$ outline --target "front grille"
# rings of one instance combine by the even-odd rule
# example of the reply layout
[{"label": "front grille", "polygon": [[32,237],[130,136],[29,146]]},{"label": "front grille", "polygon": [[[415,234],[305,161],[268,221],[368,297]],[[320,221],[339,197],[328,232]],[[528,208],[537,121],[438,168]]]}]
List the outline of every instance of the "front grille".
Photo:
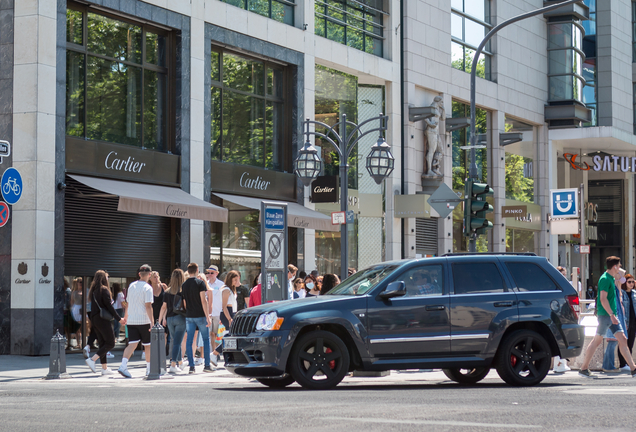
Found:
[{"label": "front grille", "polygon": [[259,314],[253,314],[244,313],[240,314],[237,314],[233,320],[230,329],[230,334],[233,336],[244,336],[249,334],[254,331],[255,327]]}]

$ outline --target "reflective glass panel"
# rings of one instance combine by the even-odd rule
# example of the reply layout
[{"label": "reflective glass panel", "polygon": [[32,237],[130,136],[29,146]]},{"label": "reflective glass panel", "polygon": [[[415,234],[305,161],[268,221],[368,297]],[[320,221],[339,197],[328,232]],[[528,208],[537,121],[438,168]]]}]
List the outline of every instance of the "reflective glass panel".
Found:
[{"label": "reflective glass panel", "polygon": [[213,160],[221,160],[221,132],[222,134],[221,125],[221,89],[217,87],[211,87],[211,141],[212,149],[211,156]]},{"label": "reflective glass panel", "polygon": [[223,156],[224,161],[245,165],[264,167],[263,140],[264,128],[263,119],[264,100],[232,92],[226,90],[223,94],[223,133],[224,137]]},{"label": "reflective glass panel", "polygon": [[457,38],[463,40],[464,36],[463,35],[463,18],[460,16],[455,14],[451,14],[451,34],[452,36]]},{"label": "reflective glass panel", "polygon": [[160,66],[166,66],[166,40],[165,36],[157,34],[150,32],[146,32],[146,62],[154,64]]},{"label": "reflective glass panel", "polygon": [[66,135],[82,137],[84,134],[84,55],[76,52],[68,51],[66,59],[67,60],[66,79]]},{"label": "reflective glass panel", "polygon": [[67,9],[67,42],[76,43],[74,44],[83,45],[83,12],[70,9]]},{"label": "reflective glass panel", "polygon": [[88,41],[87,48],[89,52],[99,54],[120,60],[141,63],[142,30],[141,27],[125,22],[88,12]]},{"label": "reflective glass panel", "polygon": [[166,147],[166,135],[167,115],[166,111],[167,103],[167,78],[165,74],[149,70],[144,70],[144,111],[143,115],[144,127],[144,148],[164,151]]}]

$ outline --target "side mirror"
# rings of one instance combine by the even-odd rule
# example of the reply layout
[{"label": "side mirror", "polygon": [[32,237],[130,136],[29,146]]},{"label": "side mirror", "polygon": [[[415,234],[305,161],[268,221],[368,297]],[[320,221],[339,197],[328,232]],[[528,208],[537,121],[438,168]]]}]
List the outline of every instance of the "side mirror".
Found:
[{"label": "side mirror", "polygon": [[395,282],[391,282],[384,291],[379,294],[379,297],[383,299],[388,299],[397,297],[401,297],[406,295],[406,289],[404,281],[397,281]]}]

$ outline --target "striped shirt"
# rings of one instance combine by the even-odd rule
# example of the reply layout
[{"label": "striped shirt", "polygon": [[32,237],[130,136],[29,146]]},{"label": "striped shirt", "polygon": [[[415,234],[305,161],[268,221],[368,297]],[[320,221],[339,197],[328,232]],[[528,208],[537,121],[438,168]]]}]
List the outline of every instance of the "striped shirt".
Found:
[{"label": "striped shirt", "polygon": [[145,282],[140,280],[130,284],[127,294],[128,310],[128,325],[137,325],[152,324],[146,309],[146,303],[151,303],[152,305],[154,299],[152,286]]}]

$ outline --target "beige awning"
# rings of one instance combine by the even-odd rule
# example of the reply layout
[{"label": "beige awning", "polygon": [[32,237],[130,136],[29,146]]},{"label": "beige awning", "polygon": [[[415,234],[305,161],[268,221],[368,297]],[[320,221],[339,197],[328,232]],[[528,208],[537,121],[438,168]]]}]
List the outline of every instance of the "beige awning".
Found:
[{"label": "beige awning", "polygon": [[214,194],[220,198],[241,206],[257,210],[261,210],[261,202],[264,201],[282,204],[287,204],[288,222],[288,227],[292,227],[328,231],[340,231],[340,225],[332,225],[331,221],[331,217],[305,207],[297,203],[284,201],[279,201],[241,196],[214,192]]},{"label": "beige awning", "polygon": [[175,218],[203,220],[217,222],[228,222],[228,210],[204,201],[193,196],[179,188],[123,181],[77,175],[70,175],[70,177],[94,189],[119,197],[118,211]]}]

